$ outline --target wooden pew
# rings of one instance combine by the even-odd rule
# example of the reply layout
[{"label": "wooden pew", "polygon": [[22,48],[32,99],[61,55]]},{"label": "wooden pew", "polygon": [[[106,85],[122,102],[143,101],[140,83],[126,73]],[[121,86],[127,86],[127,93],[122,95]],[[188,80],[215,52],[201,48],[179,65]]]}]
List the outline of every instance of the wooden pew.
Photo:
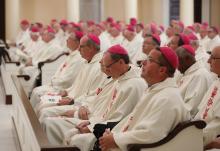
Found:
[{"label": "wooden pew", "polygon": [[38,85],[43,85],[48,84],[49,81],[51,81],[51,78],[55,73],[56,72],[58,67],[62,64],[69,53],[63,53],[61,54],[55,58],[53,59],[48,60],[43,62],[38,63],[38,68],[40,71],[39,80]]},{"label": "wooden pew", "polygon": [[2,59],[0,70],[1,70],[1,74],[3,85],[4,91],[3,89],[5,96],[5,103],[8,104],[12,104],[12,94],[14,90],[13,89],[13,83],[11,79],[11,73],[7,70],[5,61],[3,60]]},{"label": "wooden pew", "polygon": [[27,96],[26,95],[20,82],[20,77],[19,79],[16,75],[12,75],[11,79],[13,82],[16,91],[13,92],[13,100],[14,98],[13,103],[14,108],[13,119],[16,130],[19,140],[22,151],[76,151],[80,150],[76,147],[70,146],[55,146],[50,144],[47,138],[45,133],[43,131],[36,115],[33,109]]},{"label": "wooden pew", "polygon": [[202,130],[206,125],[207,124],[203,121],[197,120],[199,121],[189,121],[183,122],[177,125],[168,135],[168,136],[161,140],[157,142],[149,144],[129,144],[128,147],[128,151],[203,151],[203,134]]}]

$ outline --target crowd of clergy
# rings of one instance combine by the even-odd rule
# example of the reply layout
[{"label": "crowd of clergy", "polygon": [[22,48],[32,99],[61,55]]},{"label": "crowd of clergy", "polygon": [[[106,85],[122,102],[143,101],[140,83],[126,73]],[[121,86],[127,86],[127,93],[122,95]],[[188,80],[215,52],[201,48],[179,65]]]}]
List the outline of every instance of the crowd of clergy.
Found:
[{"label": "crowd of clergy", "polygon": [[[14,43],[11,42],[9,52],[11,59],[21,63],[19,74],[28,74],[31,78],[30,102],[51,144],[62,145],[74,145],[83,151],[96,150],[127,150],[127,144],[139,144],[156,142],[166,137],[178,123],[189,120],[203,120],[208,124],[203,130],[204,149],[220,148],[220,141],[217,137],[220,133],[220,40],[218,28],[205,23],[195,23],[190,26],[184,26],[183,22],[176,20],[172,20],[168,28],[153,22],[145,25],[139,22],[135,18],[131,18],[128,24],[122,21],[117,21],[110,17],[104,21],[97,23],[90,21],[70,22],[64,19],[60,21],[53,18],[48,26],[38,22],[32,23],[24,19],[20,23],[21,29],[16,38]],[[53,59],[65,52],[69,54],[46,85],[36,86],[36,80],[39,75],[38,63],[49,59]]]}]

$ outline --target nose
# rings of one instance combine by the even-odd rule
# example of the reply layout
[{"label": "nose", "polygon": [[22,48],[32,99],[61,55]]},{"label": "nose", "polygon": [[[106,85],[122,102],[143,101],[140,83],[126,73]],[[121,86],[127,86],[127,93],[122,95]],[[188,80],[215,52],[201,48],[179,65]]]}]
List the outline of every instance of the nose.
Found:
[{"label": "nose", "polygon": [[147,64],[147,60],[143,60],[141,64],[142,64],[142,66],[148,65]]},{"label": "nose", "polygon": [[211,56],[210,56],[207,62],[208,63],[210,64],[211,62]]}]

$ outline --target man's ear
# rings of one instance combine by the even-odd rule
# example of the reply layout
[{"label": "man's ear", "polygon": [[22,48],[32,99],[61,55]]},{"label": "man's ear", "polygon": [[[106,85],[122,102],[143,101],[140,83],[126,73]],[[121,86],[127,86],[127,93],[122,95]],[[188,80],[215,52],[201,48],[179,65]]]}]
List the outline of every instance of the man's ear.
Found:
[{"label": "man's ear", "polygon": [[167,67],[163,66],[161,66],[159,70],[160,73],[162,74],[166,74],[167,72]]},{"label": "man's ear", "polygon": [[119,59],[119,63],[121,64],[125,64],[124,60],[123,59]]}]

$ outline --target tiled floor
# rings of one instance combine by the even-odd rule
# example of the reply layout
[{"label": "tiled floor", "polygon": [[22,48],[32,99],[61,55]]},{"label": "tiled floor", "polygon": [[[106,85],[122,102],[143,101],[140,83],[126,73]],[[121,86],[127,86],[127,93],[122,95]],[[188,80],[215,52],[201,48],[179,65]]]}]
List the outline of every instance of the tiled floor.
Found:
[{"label": "tiled floor", "polygon": [[0,121],[1,119],[0,126],[0,145],[1,151],[20,151],[20,149],[18,141],[15,130],[13,126],[11,115],[12,109],[12,105],[5,105],[2,88],[3,87],[2,82],[0,77]]}]

